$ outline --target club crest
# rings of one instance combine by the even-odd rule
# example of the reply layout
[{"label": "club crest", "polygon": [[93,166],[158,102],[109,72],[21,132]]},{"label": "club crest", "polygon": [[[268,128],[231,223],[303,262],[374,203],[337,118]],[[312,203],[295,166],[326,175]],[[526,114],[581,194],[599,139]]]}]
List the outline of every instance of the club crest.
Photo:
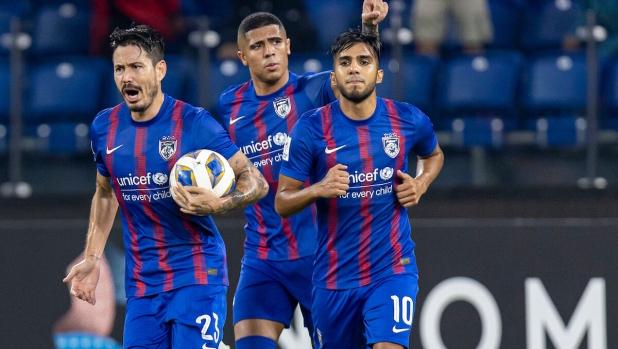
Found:
[{"label": "club crest", "polygon": [[281,97],[274,100],[273,103],[274,108],[277,115],[282,118],[286,118],[290,112],[291,111],[291,107],[290,98],[286,96],[287,97]]},{"label": "club crest", "polygon": [[398,135],[394,133],[389,133],[391,134],[385,134],[382,138],[383,148],[385,152],[389,157],[394,158],[399,154],[400,150],[400,144],[399,139],[400,139]]},{"label": "club crest", "polygon": [[167,161],[172,158],[172,157],[175,153],[177,148],[177,140],[167,140],[163,139],[165,140],[159,140],[159,153],[163,159]]}]

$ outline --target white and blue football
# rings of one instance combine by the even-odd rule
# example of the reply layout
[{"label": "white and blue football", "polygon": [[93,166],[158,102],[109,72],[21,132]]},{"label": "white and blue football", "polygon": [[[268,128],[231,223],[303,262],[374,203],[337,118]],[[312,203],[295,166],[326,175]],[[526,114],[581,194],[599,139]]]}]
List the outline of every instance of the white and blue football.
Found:
[{"label": "white and blue football", "polygon": [[177,194],[171,189],[179,183],[185,186],[195,186],[212,190],[220,197],[227,195],[233,191],[235,187],[235,175],[233,170],[228,161],[221,155],[216,152],[205,149],[201,149],[184,155],[180,157],[170,172],[170,189],[173,196]]}]

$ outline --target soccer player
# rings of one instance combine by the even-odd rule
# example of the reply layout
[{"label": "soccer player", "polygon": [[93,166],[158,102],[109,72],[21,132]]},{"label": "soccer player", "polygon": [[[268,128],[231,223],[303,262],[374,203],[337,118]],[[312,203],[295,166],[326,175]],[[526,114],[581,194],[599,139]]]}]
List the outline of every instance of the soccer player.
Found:
[{"label": "soccer player", "polygon": [[[289,217],[299,213],[315,202],[318,214],[318,245],[313,276],[312,312],[315,329],[314,340],[319,348],[378,349],[408,348],[417,291],[418,272],[415,259],[407,208],[416,205],[442,167],[443,155],[428,117],[412,105],[376,97],[375,86],[382,81],[383,71],[379,69],[380,42],[376,36],[366,35],[357,30],[350,30],[337,37],[329,52],[333,55],[334,69],[330,78],[341,94],[340,100],[303,115],[293,128],[284,148],[275,207],[280,216]],[[409,153],[417,154],[416,178],[407,175]],[[307,179],[311,185],[305,186]]]},{"label": "soccer player", "polygon": [[[225,246],[210,214],[223,212],[253,203],[265,195],[269,189],[262,176],[232,142],[223,128],[204,110],[174,99],[161,91],[161,83],[167,71],[164,59],[164,43],[160,34],[146,26],[137,26],[124,30],[115,30],[111,36],[115,82],[124,100],[119,106],[101,111],[94,120],[91,129],[92,148],[97,168],[96,190],[93,198],[84,260],[72,268],[64,281],[72,283],[70,294],[95,305],[95,290],[99,276],[102,254],[117,211],[120,206],[126,255],[126,285],[127,303],[124,333],[124,348],[217,348],[223,336],[222,330],[226,317],[227,272]],[[208,190],[194,187],[178,188],[177,203],[171,196],[167,175],[178,158],[184,154],[202,148],[211,149],[223,155],[233,167],[237,180],[236,189],[228,196],[219,198]]]},{"label": "soccer player", "polygon": [[[335,99],[330,83],[329,72],[297,75],[288,71],[288,55],[290,51],[290,39],[286,37],[285,29],[277,17],[269,13],[260,12],[250,15],[243,20],[238,29],[238,56],[243,64],[249,67],[251,80],[243,84],[231,87],[222,93],[218,106],[218,114],[233,140],[245,154],[264,175],[271,188],[267,196],[255,204],[247,207],[245,211],[247,222],[245,230],[247,236],[239,281],[233,304],[233,321],[237,349],[274,349],[284,327],[289,327],[296,307],[300,305],[309,333],[313,332],[309,310],[311,305],[311,278],[316,244],[315,207],[310,207],[291,219],[283,219],[275,212],[274,203],[283,146],[292,126],[304,112],[327,104]],[[362,23],[365,31],[377,34],[377,24],[387,15],[388,5],[381,0],[365,0],[363,4]]]}]

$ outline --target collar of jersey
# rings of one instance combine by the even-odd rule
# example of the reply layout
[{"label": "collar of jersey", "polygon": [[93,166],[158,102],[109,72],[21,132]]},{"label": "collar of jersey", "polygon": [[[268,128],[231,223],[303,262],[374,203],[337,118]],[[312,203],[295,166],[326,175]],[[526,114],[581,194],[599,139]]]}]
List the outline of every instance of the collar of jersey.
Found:
[{"label": "collar of jersey", "polygon": [[159,111],[155,117],[147,121],[139,122],[131,118],[130,111],[125,102],[123,107],[129,112],[128,117],[131,124],[137,127],[146,127],[151,125],[159,121],[165,114],[172,102],[172,98],[166,94],[164,94],[164,101]]},{"label": "collar of jersey", "polygon": [[369,125],[377,120],[379,115],[384,108],[384,104],[382,98],[377,98],[376,108],[373,114],[369,118],[362,120],[355,120],[350,118],[345,115],[341,109],[339,100],[332,103],[332,107],[336,113],[340,115],[340,119],[341,119],[348,124],[354,127],[361,126]]},{"label": "collar of jersey", "polygon": [[265,101],[273,99],[274,97],[278,97],[283,94],[283,92],[287,89],[289,85],[294,83],[298,78],[298,76],[290,71],[289,72],[289,78],[287,83],[278,90],[270,94],[260,96],[256,94],[255,90],[252,79],[250,83],[251,90],[255,98],[261,101]]}]

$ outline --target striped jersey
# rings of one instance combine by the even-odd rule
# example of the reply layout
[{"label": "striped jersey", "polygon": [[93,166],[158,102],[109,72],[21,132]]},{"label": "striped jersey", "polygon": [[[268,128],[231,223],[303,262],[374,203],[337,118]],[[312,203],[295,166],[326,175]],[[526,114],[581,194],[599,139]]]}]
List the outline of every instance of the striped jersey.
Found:
[{"label": "striped jersey", "polygon": [[408,169],[408,155],[412,152],[420,156],[430,155],[438,144],[430,119],[414,106],[378,97],[376,111],[367,120],[357,121],[346,117],[341,111],[339,101],[303,115],[292,130],[284,151],[281,174],[303,182],[307,179],[313,184],[322,180],[330,168],[340,163],[347,166],[350,181],[348,190],[345,195],[333,198],[323,198],[316,201],[318,216],[318,244],[313,279],[314,286],[329,289],[346,289],[364,286],[391,275],[418,272],[407,209],[399,204],[394,188],[401,182],[396,173],[398,169],[405,173]]},{"label": "striped jersey", "polygon": [[224,130],[203,108],[197,108],[165,95],[161,109],[153,119],[143,122],[132,120],[128,106],[124,103],[99,113],[93,122],[90,133],[95,161],[100,174],[110,179],[121,213],[124,243],[126,251],[126,296],[146,296],[194,284],[228,285],[225,246],[211,216],[200,217],[182,213],[171,196],[168,180],[170,170],[181,155],[199,149],[211,149],[230,159],[238,150]]},{"label": "striped jersey", "polygon": [[218,114],[224,126],[237,146],[262,173],[270,188],[268,194],[258,202],[245,208],[246,224],[245,256],[262,259],[275,260],[292,260],[314,254],[316,245],[315,209],[313,205],[296,216],[286,219],[281,218],[274,209],[274,200],[277,189],[282,152],[285,141],[293,126],[302,114],[312,109],[325,105],[335,99],[330,85],[329,72],[315,74],[309,73],[300,76],[290,72],[289,80],[286,85],[274,93],[263,96],[256,95],[252,81],[230,87],[221,94],[218,106]]}]

